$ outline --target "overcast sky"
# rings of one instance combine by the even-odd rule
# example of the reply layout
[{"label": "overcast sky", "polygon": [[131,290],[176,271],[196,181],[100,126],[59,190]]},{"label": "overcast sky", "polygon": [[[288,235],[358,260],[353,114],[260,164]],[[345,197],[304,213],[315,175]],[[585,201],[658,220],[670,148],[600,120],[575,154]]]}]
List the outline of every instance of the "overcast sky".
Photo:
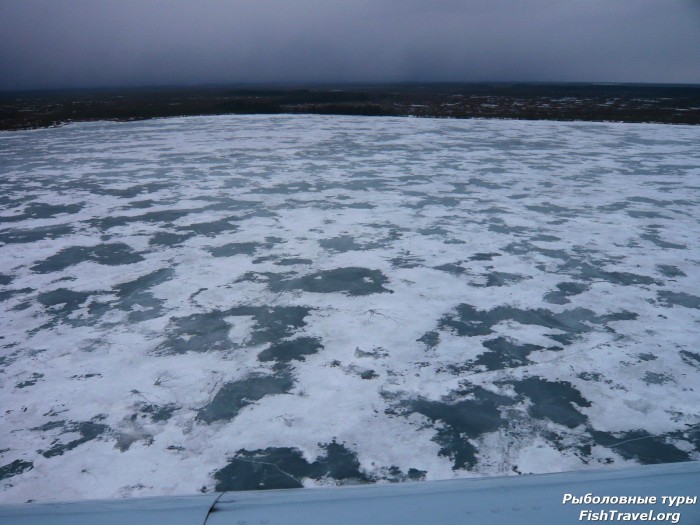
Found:
[{"label": "overcast sky", "polygon": [[0,90],[33,88],[267,82],[508,81],[566,81],[700,83],[700,0],[0,0]]}]

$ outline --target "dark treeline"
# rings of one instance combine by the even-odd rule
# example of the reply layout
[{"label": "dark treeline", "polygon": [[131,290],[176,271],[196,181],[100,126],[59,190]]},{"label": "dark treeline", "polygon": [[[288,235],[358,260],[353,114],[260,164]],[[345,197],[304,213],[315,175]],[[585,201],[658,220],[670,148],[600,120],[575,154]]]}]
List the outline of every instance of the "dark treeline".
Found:
[{"label": "dark treeline", "polygon": [[0,129],[5,130],[47,127],[75,121],[108,120],[130,120],[193,115],[248,114],[275,114],[288,113],[459,118],[502,118],[539,120],[648,122],[682,124],[700,124],[700,86],[593,84],[515,84],[497,83],[463,84],[408,84],[378,85],[229,87],[114,89],[0,93]]}]

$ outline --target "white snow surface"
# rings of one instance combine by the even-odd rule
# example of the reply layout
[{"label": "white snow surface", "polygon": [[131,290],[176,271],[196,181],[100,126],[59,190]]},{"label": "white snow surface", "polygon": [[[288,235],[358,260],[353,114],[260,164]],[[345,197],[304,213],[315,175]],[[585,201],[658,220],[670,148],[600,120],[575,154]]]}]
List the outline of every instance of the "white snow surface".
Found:
[{"label": "white snow surface", "polygon": [[641,124],[415,119],[324,116],[224,116],[72,124],[62,128],[0,133],[0,502],[17,502],[195,493],[229,487],[216,473],[253,450],[264,459],[267,449],[297,453],[309,464],[325,456],[334,442],[355,458],[356,476],[296,476],[303,486],[560,471],[700,459],[700,127]]}]

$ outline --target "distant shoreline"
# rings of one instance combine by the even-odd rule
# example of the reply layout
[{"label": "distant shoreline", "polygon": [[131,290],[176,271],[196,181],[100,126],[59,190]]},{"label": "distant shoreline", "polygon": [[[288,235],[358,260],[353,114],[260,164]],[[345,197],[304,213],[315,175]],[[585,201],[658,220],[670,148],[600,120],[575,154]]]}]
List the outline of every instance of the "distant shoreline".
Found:
[{"label": "distant shoreline", "polygon": [[485,84],[439,84],[359,85],[296,87],[228,87],[115,89],[0,93],[0,130],[16,130],[52,127],[74,122],[109,120],[128,121],[165,117],[197,116],[235,114],[308,114],[454,118],[458,119],[479,118],[530,120],[625,122],[631,123],[700,124],[700,86],[604,84]]}]

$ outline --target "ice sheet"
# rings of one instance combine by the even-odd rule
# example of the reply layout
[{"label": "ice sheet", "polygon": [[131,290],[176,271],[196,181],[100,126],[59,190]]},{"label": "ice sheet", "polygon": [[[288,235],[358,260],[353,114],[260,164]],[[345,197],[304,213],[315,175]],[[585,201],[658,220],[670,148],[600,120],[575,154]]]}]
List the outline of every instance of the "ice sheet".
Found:
[{"label": "ice sheet", "polygon": [[129,123],[91,123],[0,134],[0,275],[1,355],[0,500],[7,502],[189,493],[232,487],[259,488],[545,472],[700,459],[700,225],[700,129],[688,126],[307,116],[228,116],[166,119]]}]

